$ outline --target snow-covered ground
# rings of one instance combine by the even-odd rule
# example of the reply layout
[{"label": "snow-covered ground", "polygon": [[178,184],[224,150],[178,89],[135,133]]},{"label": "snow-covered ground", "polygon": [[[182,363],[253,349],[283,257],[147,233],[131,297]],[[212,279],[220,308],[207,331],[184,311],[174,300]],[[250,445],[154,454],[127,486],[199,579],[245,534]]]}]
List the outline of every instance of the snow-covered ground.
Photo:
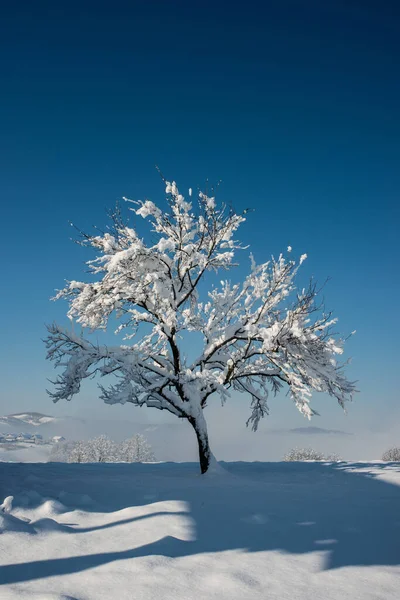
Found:
[{"label": "snow-covered ground", "polygon": [[0,513],[0,595],[0,599],[55,600],[68,599],[85,600],[189,600],[193,599],[244,600],[334,600],[394,600],[399,598],[400,557],[400,465],[378,463],[342,463],[333,465],[317,463],[223,463],[224,472],[198,476],[198,465],[190,463],[130,464],[30,464],[2,463],[0,485],[1,501],[7,496],[15,496],[11,514]]}]

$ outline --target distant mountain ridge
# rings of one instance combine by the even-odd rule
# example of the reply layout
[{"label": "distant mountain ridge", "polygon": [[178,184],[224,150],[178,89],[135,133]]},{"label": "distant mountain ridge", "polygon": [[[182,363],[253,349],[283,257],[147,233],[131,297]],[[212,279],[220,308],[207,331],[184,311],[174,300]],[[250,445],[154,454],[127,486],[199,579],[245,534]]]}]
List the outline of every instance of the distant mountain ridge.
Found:
[{"label": "distant mountain ridge", "polygon": [[322,435],[348,436],[352,436],[354,433],[343,431],[344,430],[329,429],[312,426],[306,427],[300,427],[289,429],[270,429],[265,432],[268,434],[287,434],[307,436]]},{"label": "distant mountain ridge", "polygon": [[1,421],[8,420],[5,422],[12,421],[14,424],[16,419],[18,422],[36,426],[42,425],[42,424],[56,420],[56,417],[51,416],[36,412],[24,412],[22,413],[16,413],[8,415],[4,417],[0,417]]},{"label": "distant mountain ridge", "polygon": [[84,419],[77,417],[57,417],[33,411],[25,411],[27,412],[16,413],[0,417],[0,431],[4,430],[4,432],[40,433],[44,438],[48,438],[59,435],[71,440],[78,440],[83,439],[104,433],[113,437],[117,431],[126,437],[130,434],[135,427],[134,424],[121,421],[111,421],[91,419]]},{"label": "distant mountain ridge", "polygon": [[326,429],[313,426],[307,427],[302,427],[290,429],[289,432],[298,434],[307,435],[316,435],[320,434],[327,435],[325,434],[344,435],[352,435],[352,433],[347,432],[340,430],[330,429]]},{"label": "distant mountain ridge", "polygon": [[45,415],[41,413],[32,412],[25,412],[23,413],[17,413],[5,416],[0,416],[0,432],[3,428],[5,433],[6,431],[32,433],[33,431],[47,423],[51,423],[57,420],[55,417],[50,417],[49,415]]}]

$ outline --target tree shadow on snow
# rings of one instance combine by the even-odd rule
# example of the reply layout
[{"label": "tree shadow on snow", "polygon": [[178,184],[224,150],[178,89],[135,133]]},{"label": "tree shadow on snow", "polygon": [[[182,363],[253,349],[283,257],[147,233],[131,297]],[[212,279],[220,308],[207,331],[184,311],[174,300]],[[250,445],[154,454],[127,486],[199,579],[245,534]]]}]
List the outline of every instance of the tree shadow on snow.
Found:
[{"label": "tree shadow on snow", "polygon": [[[123,523],[165,515],[187,514],[194,521],[195,541],[184,541],[170,535],[146,545],[119,552],[109,552],[7,565],[0,569],[0,583],[7,584],[78,572],[116,561],[154,555],[176,558],[198,554],[243,549],[248,552],[275,551],[297,554],[326,550],[325,570],[349,566],[400,565],[399,518],[400,486],[382,481],[370,470],[382,465],[355,464],[287,463],[222,463],[227,473],[220,476],[197,477],[197,466],[192,464],[118,465],[106,469],[108,496],[104,494],[104,465],[68,465],[68,486],[75,486],[102,504],[104,513],[164,501],[178,501],[186,503],[189,513],[163,513],[161,507],[154,507],[155,511],[144,516],[73,531],[79,533],[114,527]],[[41,480],[37,484],[50,494],[57,494],[57,477],[46,487],[51,470],[49,465],[30,465]],[[389,464],[387,471],[400,471],[400,465]],[[12,465],[18,478],[17,465]]]}]

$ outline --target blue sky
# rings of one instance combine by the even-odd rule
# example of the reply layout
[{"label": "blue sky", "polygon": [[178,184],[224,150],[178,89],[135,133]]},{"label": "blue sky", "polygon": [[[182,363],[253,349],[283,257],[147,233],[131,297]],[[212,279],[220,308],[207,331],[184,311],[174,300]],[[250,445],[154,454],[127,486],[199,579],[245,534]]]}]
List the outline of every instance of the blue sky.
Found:
[{"label": "blue sky", "polygon": [[[361,389],[346,421],[332,400],[318,399],[315,406],[324,414],[314,425],[350,429],[360,427],[384,429],[398,414],[398,299],[400,152],[400,10],[396,3],[350,0],[333,2],[282,0],[240,4],[221,2],[19,2],[3,7],[0,42],[2,79],[0,123],[1,134],[0,189],[2,209],[2,292],[0,296],[1,334],[0,359],[2,367],[1,413],[35,410],[68,415],[81,410],[103,415],[135,419],[132,407],[102,407],[93,385],[71,403],[53,406],[45,392],[46,378],[54,376],[52,365],[46,363],[43,343],[45,323],[63,319],[66,305],[48,302],[55,288],[62,287],[64,279],[81,279],[88,253],[71,242],[70,219],[83,229],[106,225],[105,209],[123,196],[163,200],[163,188],[153,165],[158,164],[168,179],[175,179],[182,189],[221,180],[219,199],[231,202],[237,210],[254,207],[240,233],[260,262],[292,245],[295,254],[309,254],[302,273],[320,280],[331,279],[325,290],[326,304],[336,312],[342,332],[358,331],[348,344],[348,354],[354,357],[349,372]],[[273,402],[269,424],[279,427],[286,419],[294,426],[307,425],[286,398]]]}]

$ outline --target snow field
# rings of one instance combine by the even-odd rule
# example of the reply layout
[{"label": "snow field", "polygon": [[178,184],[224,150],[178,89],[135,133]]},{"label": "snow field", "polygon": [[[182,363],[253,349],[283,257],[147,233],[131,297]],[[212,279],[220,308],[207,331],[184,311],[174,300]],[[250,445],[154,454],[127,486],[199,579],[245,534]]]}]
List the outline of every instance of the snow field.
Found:
[{"label": "snow field", "polygon": [[205,476],[198,476],[198,465],[190,463],[128,464],[23,464],[1,463],[0,500],[13,496],[10,513],[0,512],[0,600],[162,600],[216,599],[221,600],[310,600],[320,598],[328,600],[397,600],[400,558],[399,532],[400,466],[396,464],[370,463],[224,463],[217,465]]}]

